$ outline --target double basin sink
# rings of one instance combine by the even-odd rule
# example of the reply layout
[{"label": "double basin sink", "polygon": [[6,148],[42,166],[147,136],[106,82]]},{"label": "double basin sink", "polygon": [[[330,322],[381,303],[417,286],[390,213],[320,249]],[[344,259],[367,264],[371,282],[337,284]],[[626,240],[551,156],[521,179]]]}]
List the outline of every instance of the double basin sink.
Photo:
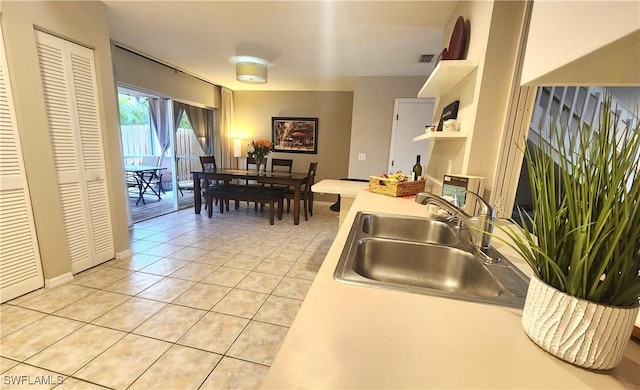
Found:
[{"label": "double basin sink", "polygon": [[450,223],[424,218],[377,213],[358,212],[334,274],[334,279],[345,283],[398,290],[402,291],[519,308],[523,308],[529,279],[507,259],[492,248],[486,253],[470,245],[457,228]]}]

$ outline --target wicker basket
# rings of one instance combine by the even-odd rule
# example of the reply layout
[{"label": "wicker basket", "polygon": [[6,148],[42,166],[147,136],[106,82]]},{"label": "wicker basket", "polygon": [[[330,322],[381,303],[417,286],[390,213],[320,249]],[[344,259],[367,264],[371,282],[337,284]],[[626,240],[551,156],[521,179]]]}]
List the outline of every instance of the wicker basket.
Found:
[{"label": "wicker basket", "polygon": [[375,193],[391,196],[398,197],[414,195],[420,192],[424,191],[426,182],[425,180],[413,181],[405,181],[401,182],[375,176],[370,176],[369,187],[369,191]]}]

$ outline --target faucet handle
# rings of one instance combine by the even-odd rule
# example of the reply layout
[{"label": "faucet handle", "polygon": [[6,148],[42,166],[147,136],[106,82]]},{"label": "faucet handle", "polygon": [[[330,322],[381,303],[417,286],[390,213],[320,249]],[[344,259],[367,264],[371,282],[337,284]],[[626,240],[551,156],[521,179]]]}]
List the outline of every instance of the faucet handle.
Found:
[{"label": "faucet handle", "polygon": [[471,191],[467,190],[463,192],[473,195],[482,205],[480,212],[478,213],[479,227],[482,233],[480,248],[483,250],[488,250],[490,246],[491,240],[491,235],[493,231],[494,225],[494,210],[492,206],[481,197],[477,194]]},{"label": "faucet handle", "polygon": [[472,195],[473,195],[474,198],[481,203],[482,207],[481,208],[480,215],[486,216],[492,219],[493,221],[494,215],[494,210],[492,206],[481,197],[477,194],[469,190],[466,190],[462,192],[464,193]]}]

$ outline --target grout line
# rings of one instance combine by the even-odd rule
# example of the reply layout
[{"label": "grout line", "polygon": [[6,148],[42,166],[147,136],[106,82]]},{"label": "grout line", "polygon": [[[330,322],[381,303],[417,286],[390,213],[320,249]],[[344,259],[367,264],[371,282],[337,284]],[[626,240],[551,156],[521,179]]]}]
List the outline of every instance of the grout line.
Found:
[{"label": "grout line", "polygon": [[[188,245],[170,244],[182,248],[170,253],[166,253],[162,256],[140,252],[133,253],[138,254],[158,257],[158,259],[136,270],[134,269],[114,267],[108,262],[96,266],[94,272],[117,270],[127,272],[127,275],[117,279],[99,288],[84,285],[80,283],[72,283],[73,285],[87,289],[93,290],[91,293],[62,307],[51,313],[44,312],[20,306],[24,303],[41,295],[14,304],[7,302],[8,306],[31,310],[43,314],[45,318],[49,315],[83,323],[81,327],[39,351],[36,354],[67,338],[88,324],[96,327],[123,332],[125,335],[70,375],[60,374],[67,377],[90,383],[95,383],[88,380],[77,378],[73,375],[110,349],[128,335],[134,335],[171,344],[169,348],[165,351],[138,376],[132,383],[138,379],[175,345],[215,354],[222,357],[212,368],[199,387],[203,385],[217,367],[224,357],[254,364],[265,367],[270,366],[241,358],[233,357],[227,354],[234,344],[252,322],[261,323],[288,329],[291,327],[263,320],[257,320],[256,317],[271,297],[289,299],[303,303],[304,299],[272,294],[285,278],[300,280],[311,283],[312,279],[290,275],[291,270],[298,264],[311,266],[319,269],[321,262],[319,264],[314,261],[299,261],[303,253],[308,253],[312,256],[324,257],[328,251],[317,249],[326,246],[320,243],[328,240],[332,241],[338,230],[331,225],[337,224],[335,219],[316,211],[317,218],[311,220],[312,222],[319,221],[312,229],[297,230],[299,227],[285,226],[279,226],[267,229],[261,240],[269,236],[269,231],[291,236],[297,232],[302,235],[308,234],[312,236],[304,248],[286,248],[300,253],[295,259],[275,259],[269,258],[279,247],[268,247],[268,254],[264,256],[256,255],[257,252],[242,252],[250,248],[254,251],[260,240],[253,241],[232,254],[223,264],[216,264],[197,262],[198,258],[214,251],[215,249],[196,246],[199,242],[211,239],[208,237],[200,238]],[[209,351],[199,348],[177,343],[187,333],[208,313],[213,313],[242,319],[248,321],[223,354]],[[168,341],[134,333],[133,332],[163,310],[168,305],[172,305],[205,312],[174,342]],[[160,303],[164,305],[162,309],[155,312],[130,331],[125,331],[104,325],[98,325],[93,322],[128,302],[134,297]],[[123,296],[127,299],[101,314],[89,322],[82,321],[60,315],[55,313],[97,292],[103,291]],[[249,318],[226,313],[221,313],[213,310],[216,305],[227,297],[234,289],[251,293],[265,295],[266,297]],[[184,304],[173,303],[200,283],[229,289],[210,309],[195,308]],[[177,296],[170,302],[139,296],[145,291],[159,283],[169,279],[181,281],[194,282],[192,286]],[[134,294],[110,291],[109,287],[136,274],[145,275],[151,275],[161,278]],[[237,287],[253,273],[279,277],[278,283],[268,293]],[[217,271],[222,267],[249,272],[232,287],[202,281]],[[254,226],[250,224],[262,219],[249,216],[243,219],[248,222],[240,224],[231,223],[231,217],[226,218],[224,222],[214,228],[218,230],[231,227],[229,235],[224,236],[230,240],[241,239],[243,235],[242,230]],[[206,264],[215,268],[199,280],[184,279],[173,275],[190,264]],[[143,269],[163,259],[181,261],[185,263],[167,275],[160,275],[143,271]],[[290,263],[289,267],[284,275],[255,270],[267,260]],[[240,255],[262,258],[260,262],[250,269],[236,268],[232,265],[224,265]],[[190,260],[172,259],[168,256],[187,247],[206,251],[203,255]],[[200,225],[194,223],[193,228],[168,239],[172,240],[190,234],[213,222]],[[182,218],[193,220],[192,214],[185,214],[165,219],[166,220],[178,220]],[[163,230],[148,229],[152,235],[161,234]],[[315,250],[305,250],[313,243],[317,243]],[[144,241],[144,239],[137,240],[130,237],[130,242]],[[34,323],[33,322],[15,330],[17,331]],[[149,226],[167,223],[160,221]],[[17,364],[26,364],[23,360]],[[91,271],[84,275],[91,275]],[[54,372],[45,368],[39,367],[46,370]]]}]

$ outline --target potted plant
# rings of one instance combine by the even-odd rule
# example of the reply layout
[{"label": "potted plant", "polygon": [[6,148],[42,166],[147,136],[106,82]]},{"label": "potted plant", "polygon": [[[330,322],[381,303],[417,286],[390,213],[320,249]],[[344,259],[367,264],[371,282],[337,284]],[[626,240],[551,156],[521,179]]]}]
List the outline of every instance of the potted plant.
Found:
[{"label": "potted plant", "polygon": [[609,369],[619,364],[631,335],[638,312],[640,292],[640,126],[637,121],[633,127],[619,128],[611,112],[611,96],[606,96],[601,108],[600,127],[590,130],[586,125],[573,134],[566,128],[556,132],[555,147],[543,141],[532,151],[527,148],[526,156],[533,201],[533,217],[520,211],[521,222],[528,221],[533,231],[515,224],[499,227],[511,239],[504,241],[519,253],[532,267],[534,276],[531,280],[523,312],[522,324],[527,335],[537,344],[550,353],[573,364],[594,369]]}]

